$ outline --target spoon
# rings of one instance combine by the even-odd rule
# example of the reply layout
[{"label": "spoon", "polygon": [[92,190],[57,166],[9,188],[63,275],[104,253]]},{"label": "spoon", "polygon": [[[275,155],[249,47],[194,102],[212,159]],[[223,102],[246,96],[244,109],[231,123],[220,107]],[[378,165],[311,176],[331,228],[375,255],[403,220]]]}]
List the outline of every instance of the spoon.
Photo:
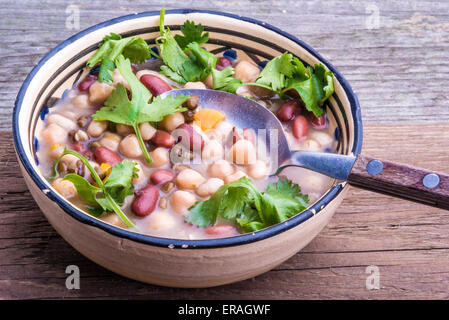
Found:
[{"label": "spoon", "polygon": [[346,181],[351,185],[368,190],[433,206],[444,209],[449,210],[449,175],[444,173],[436,172],[407,165],[378,159],[362,155],[357,156],[298,150],[290,150],[288,142],[282,124],[272,112],[257,102],[234,94],[215,90],[193,89],[178,89],[163,93],[162,98],[169,95],[175,97],[180,94],[198,96],[202,108],[216,109],[225,113],[227,119],[237,127],[253,129],[258,135],[259,139],[264,134],[270,160],[273,170],[272,174],[277,175],[287,167],[294,166],[309,169],[342,181]]}]

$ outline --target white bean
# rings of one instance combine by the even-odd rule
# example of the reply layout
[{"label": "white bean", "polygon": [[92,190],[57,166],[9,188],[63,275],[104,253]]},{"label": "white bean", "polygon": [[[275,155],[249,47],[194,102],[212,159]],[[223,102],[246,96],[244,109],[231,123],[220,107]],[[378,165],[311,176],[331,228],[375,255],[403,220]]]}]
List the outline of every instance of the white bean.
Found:
[{"label": "white bean", "polygon": [[111,94],[114,88],[114,87],[104,82],[100,82],[96,81],[89,88],[89,101],[94,104],[101,104],[105,102],[106,100]]},{"label": "white bean", "polygon": [[260,70],[258,66],[248,61],[241,61],[235,66],[234,71],[234,77],[241,80],[243,82],[255,82],[260,73]]},{"label": "white bean", "polygon": [[103,221],[112,225],[123,228],[126,228],[126,226],[123,221],[119,218],[119,216],[114,213],[111,213],[106,216],[101,218]]},{"label": "white bean", "polygon": [[87,129],[87,133],[91,136],[94,137],[98,137],[105,132],[108,126],[108,122],[106,121],[100,121],[92,120],[89,125]]},{"label": "white bean", "polygon": [[172,195],[170,199],[170,203],[172,208],[176,213],[184,215],[185,214],[189,212],[189,208],[193,205],[194,205],[197,200],[195,196],[195,195],[190,192],[187,191],[177,190]]},{"label": "white bean", "polygon": [[48,115],[46,119],[47,123],[52,123],[56,124],[65,129],[68,131],[74,130],[78,128],[77,124],[75,122],[68,118],[62,115],[58,114],[54,113],[56,114],[52,114]]},{"label": "white bean", "polygon": [[180,125],[184,123],[185,121],[183,114],[178,112],[179,113],[176,113],[165,116],[161,123],[162,127],[169,131],[169,132],[174,130]]},{"label": "white bean", "polygon": [[150,140],[155,134],[157,130],[150,124],[146,122],[140,124],[139,127],[141,134],[143,140]]},{"label": "white bean", "polygon": [[264,161],[260,160],[257,160],[256,162],[248,167],[248,172],[249,176],[255,179],[260,179],[265,178],[268,174],[268,169],[267,165]]},{"label": "white bean", "polygon": [[73,105],[78,108],[83,109],[87,109],[91,108],[91,106],[89,98],[87,94],[80,94],[76,96],[72,99],[72,101]]},{"label": "white bean", "polygon": [[133,127],[128,125],[122,124],[116,124],[116,130],[117,134],[122,135],[120,136],[125,136],[129,134],[134,133],[134,131]]},{"label": "white bean", "polygon": [[225,184],[228,184],[236,181],[243,177],[247,177],[247,175],[242,171],[239,170],[234,173],[234,174],[227,176],[226,176],[224,180]]},{"label": "white bean", "polygon": [[119,147],[120,152],[125,156],[131,158],[137,158],[141,157],[143,153],[136,135],[135,134],[131,134],[127,136],[120,142]]},{"label": "white bean", "polygon": [[176,181],[177,186],[181,189],[195,189],[205,181],[205,178],[198,172],[192,169],[185,169],[181,171],[177,174]]},{"label": "white bean", "polygon": [[209,166],[209,168],[208,173],[209,171],[210,176],[224,180],[226,177],[234,173],[236,171],[235,170],[231,163],[223,159],[215,162]]},{"label": "white bean", "polygon": [[53,188],[65,198],[68,199],[74,198],[77,194],[77,190],[72,182],[67,180],[63,180],[62,178],[55,179],[52,183]]},{"label": "white bean", "polygon": [[54,123],[52,123],[42,130],[41,135],[45,142],[46,142],[50,145],[52,145],[58,143],[63,143],[66,141],[68,134],[66,130],[58,125]]},{"label": "white bean", "polygon": [[255,147],[254,146],[250,141],[245,139],[241,139],[236,142],[231,148],[230,153],[232,155],[232,159],[234,163],[241,165],[247,165],[254,164],[257,160]]},{"label": "white bean", "polygon": [[228,137],[232,130],[233,126],[229,123],[225,121],[220,121],[219,123],[215,125],[214,130],[217,130],[221,135],[223,139],[224,142],[227,137]]},{"label": "white bean", "polygon": [[202,159],[205,160],[215,159],[219,159],[223,157],[224,151],[222,144],[217,140],[209,140],[205,145],[202,151]]},{"label": "white bean", "polygon": [[302,148],[303,146],[304,150],[315,151],[319,151],[321,148],[321,146],[316,140],[312,139],[308,139],[303,143]]},{"label": "white bean", "polygon": [[152,164],[150,165],[153,167],[160,167],[166,165],[170,161],[169,150],[163,147],[159,147],[150,152],[150,156],[152,160]]},{"label": "white bean", "polygon": [[196,189],[196,192],[199,196],[206,197],[213,195],[223,184],[224,186],[224,182],[222,179],[216,178],[210,178]]},{"label": "white bean", "polygon": [[109,132],[105,132],[104,136],[99,140],[99,142],[102,146],[107,148],[115,152],[118,150],[119,145],[121,141],[121,137],[119,135]]},{"label": "white bean", "polygon": [[332,136],[325,132],[319,131],[314,131],[308,136],[313,139],[317,141],[322,147],[327,146],[328,146],[334,141]]},{"label": "white bean", "polygon": [[207,89],[205,84],[203,82],[197,81],[199,82],[188,82],[184,85],[184,89]]},{"label": "white bean", "polygon": [[152,213],[149,219],[148,224],[148,225],[151,229],[159,231],[163,230],[167,230],[171,229],[175,226],[176,222],[175,218],[168,212],[164,211],[158,211],[153,213]]}]

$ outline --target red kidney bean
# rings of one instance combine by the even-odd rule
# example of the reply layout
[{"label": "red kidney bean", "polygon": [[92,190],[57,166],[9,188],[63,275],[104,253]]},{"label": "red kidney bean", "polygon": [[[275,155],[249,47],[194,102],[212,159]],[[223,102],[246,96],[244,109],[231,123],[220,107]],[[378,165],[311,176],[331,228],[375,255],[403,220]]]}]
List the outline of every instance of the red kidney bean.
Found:
[{"label": "red kidney bean", "polygon": [[175,142],[175,140],[173,136],[169,133],[165,131],[161,130],[157,130],[151,140],[152,143],[159,147],[164,147],[169,148],[173,146]]},{"label": "red kidney bean", "polygon": [[313,128],[318,129],[322,129],[326,128],[327,124],[325,114],[323,114],[319,117],[317,117],[312,113],[314,112],[308,112],[308,116],[311,124]]},{"label": "red kidney bean", "polygon": [[296,112],[300,112],[301,111],[298,103],[296,100],[292,100],[284,103],[279,109],[276,114],[280,121],[285,122],[287,122],[291,120],[295,117]]},{"label": "red kidney bean", "polygon": [[[191,125],[184,123],[177,127],[178,142],[181,142],[185,147],[190,149],[190,151],[198,151],[203,149],[204,145],[204,141],[202,137],[199,133],[195,131]],[[178,130],[182,130],[183,131],[178,131]]]},{"label": "red kidney bean", "polygon": [[97,75],[90,75],[90,73],[87,77],[78,84],[78,90],[81,92],[87,92],[90,86],[98,79]]},{"label": "red kidney bean", "polygon": [[228,225],[215,225],[217,226],[212,226],[205,228],[205,233],[209,235],[219,236],[223,236],[230,235],[236,233],[236,231],[235,227]]},{"label": "red kidney bean", "polygon": [[90,151],[85,151],[81,154],[89,160],[92,160],[93,156],[93,153]]},{"label": "red kidney bean", "polygon": [[141,75],[140,80],[146,87],[154,96],[158,96],[164,92],[171,90],[171,89],[170,85],[159,77],[154,75],[148,74],[146,74],[142,76]]},{"label": "red kidney bean", "polygon": [[144,188],[135,192],[135,197],[132,203],[131,207],[133,212],[138,216],[143,217],[148,215],[153,212],[156,206],[157,202],[159,198],[159,193],[158,189],[154,186],[148,186]]},{"label": "red kidney bean", "polygon": [[131,65],[132,72],[135,74],[137,73],[137,70],[135,66],[133,65]]},{"label": "red kidney bean", "polygon": [[102,163],[106,163],[112,166],[114,166],[121,161],[121,160],[120,156],[116,154],[116,153],[105,147],[97,147],[94,152],[94,157],[96,161],[97,162],[101,164]]},{"label": "red kidney bean", "polygon": [[153,172],[150,177],[150,180],[153,184],[158,185],[163,184],[165,183],[173,180],[175,176],[175,174],[171,171],[163,169],[161,169]]},{"label": "red kidney bean", "polygon": [[233,144],[234,144],[239,140],[244,139],[249,141],[254,144],[255,144],[255,135],[253,131],[251,129],[247,128],[243,128],[243,129],[244,130],[240,131],[235,127],[234,126],[232,130],[232,134]]},{"label": "red kidney bean", "polygon": [[225,57],[220,57],[218,60],[216,67],[217,70],[222,70],[230,66],[232,66],[232,61],[229,59]]},{"label": "red kidney bean", "polygon": [[79,143],[76,143],[72,145],[72,150],[73,150],[80,153],[81,152],[84,150],[84,146],[83,145]]},{"label": "red kidney bean", "polygon": [[293,134],[296,139],[302,139],[306,137],[308,133],[309,128],[307,119],[303,116],[299,114],[294,120],[292,124],[292,130]]}]

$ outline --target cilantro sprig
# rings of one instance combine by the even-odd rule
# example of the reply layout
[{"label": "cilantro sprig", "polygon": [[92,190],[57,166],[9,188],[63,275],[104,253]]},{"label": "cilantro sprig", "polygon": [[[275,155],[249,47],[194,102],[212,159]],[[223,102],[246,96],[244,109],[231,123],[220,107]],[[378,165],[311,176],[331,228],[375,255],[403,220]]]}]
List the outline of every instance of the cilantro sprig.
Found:
[{"label": "cilantro sprig", "polygon": [[209,39],[209,33],[204,31],[203,25],[199,24],[197,25],[192,21],[187,20],[181,28],[182,35],[175,35],[175,39],[176,41],[182,49],[185,49],[190,43],[194,42],[200,45],[206,43]]},{"label": "cilantro sprig", "polygon": [[98,174],[86,158],[73,150],[69,150],[66,146],[63,152],[58,158],[53,166],[54,176],[49,179],[54,179],[59,175],[57,167],[63,156],[69,154],[75,156],[80,159],[89,171],[96,185],[93,185],[83,177],[79,175],[71,173],[64,176],[63,180],[71,181],[74,185],[79,195],[88,205],[89,213],[97,217],[104,212],[115,212],[127,227],[135,228],[134,223],[125,215],[120,206],[123,205],[126,196],[133,194],[134,187],[131,182],[133,178],[137,177],[138,168],[136,166],[136,162],[125,160],[120,162],[112,168],[110,173],[106,180],[102,181]]},{"label": "cilantro sprig", "polygon": [[311,111],[317,117],[321,116],[325,111],[320,106],[334,93],[333,76],[332,72],[326,70],[322,64],[317,64],[312,67],[310,65],[306,68],[302,62],[296,57],[286,51],[285,53],[269,61],[261,72],[255,83],[244,83],[244,85],[250,85],[259,86],[275,92],[282,97],[287,91],[294,90],[297,92],[305,104],[307,110]]},{"label": "cilantro sprig", "polygon": [[149,91],[137,78],[132,71],[130,61],[121,54],[116,60],[117,68],[122,76],[123,76],[130,86],[132,95],[131,100],[129,100],[126,88],[120,82],[105,102],[105,106],[92,115],[93,119],[99,121],[110,121],[116,123],[132,126],[136,134],[141,149],[148,163],[152,163],[151,159],[140,132],[139,124],[146,122],[159,122],[167,115],[187,110],[179,107],[189,98],[183,95],[179,95],[175,98],[169,96],[163,99],[159,96],[152,99],[152,95]]},{"label": "cilantro sprig", "polygon": [[[205,79],[217,63],[218,59],[215,55],[200,47],[199,45],[205,42],[209,38],[203,36],[198,39],[197,34],[185,33],[183,38],[175,38],[169,28],[164,26],[165,9],[162,9],[160,13],[160,31],[161,35],[155,40],[160,48],[162,60],[165,65],[161,66],[161,73],[176,82],[182,84],[189,82],[201,81]],[[183,30],[187,33],[187,28]],[[191,41],[195,39],[200,41]]]},{"label": "cilantro sprig", "polygon": [[276,184],[270,183],[264,192],[260,192],[248,178],[244,177],[234,182],[220,187],[212,197],[205,201],[200,201],[193,205],[186,217],[186,221],[200,227],[207,227],[215,224],[218,218],[222,218],[228,220],[236,222],[244,231],[249,232],[256,231],[284,221],[295,215],[303,210],[307,207],[308,199],[307,195],[302,194],[298,185],[294,184],[288,180],[279,180]]},{"label": "cilantro sprig", "polygon": [[112,33],[104,37],[103,42],[97,51],[87,62],[87,66],[92,67],[100,63],[100,68],[98,78],[99,82],[105,82],[112,85],[113,79],[112,74],[115,68],[115,61],[119,55],[122,55],[133,63],[141,63],[150,58],[153,52],[145,41],[139,37],[122,38],[119,34]]},{"label": "cilantro sprig", "polygon": [[222,70],[212,69],[213,87],[216,90],[224,91],[232,93],[236,93],[237,89],[242,85],[242,81],[239,79],[233,77],[234,73],[234,68],[228,67]]}]

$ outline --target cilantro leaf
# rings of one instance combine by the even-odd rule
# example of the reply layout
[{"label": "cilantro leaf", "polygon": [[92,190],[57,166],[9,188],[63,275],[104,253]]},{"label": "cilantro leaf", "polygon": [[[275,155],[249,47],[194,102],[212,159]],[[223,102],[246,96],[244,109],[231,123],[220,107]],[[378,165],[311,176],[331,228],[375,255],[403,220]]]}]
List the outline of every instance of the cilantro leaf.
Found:
[{"label": "cilantro leaf", "polygon": [[269,61],[259,75],[256,81],[257,84],[261,84],[271,88],[272,90],[277,92],[285,87],[285,83],[286,79],[292,77],[295,71],[295,66],[291,62],[292,58],[293,58],[292,54],[286,52],[280,56],[276,57]]},{"label": "cilantro leaf", "polygon": [[201,44],[206,43],[209,39],[209,33],[207,32],[203,33],[205,28],[200,24],[196,25],[193,21],[186,20],[181,28],[182,35],[175,35],[175,39],[181,48],[184,49],[188,46],[189,43],[194,42]]},{"label": "cilantro leaf", "polygon": [[77,152],[70,150],[66,146],[63,152],[54,163],[53,168],[55,176],[48,179],[54,179],[59,175],[57,169],[59,163],[63,156],[69,154],[75,156],[80,159],[89,171],[97,186],[95,186],[81,176],[74,174],[67,174],[63,179],[73,183],[80,197],[87,202],[89,213],[95,216],[99,216],[105,211],[115,212],[128,227],[136,227],[133,223],[123,212],[120,207],[123,203],[126,196],[132,194],[133,188],[131,181],[136,175],[137,170],[135,162],[124,160],[112,168],[110,176],[111,180],[107,183],[103,183],[98,174],[87,159],[82,155]]},{"label": "cilantro leaf", "polygon": [[151,57],[151,50],[146,42],[140,37],[123,38],[118,34],[112,33],[109,35],[104,37],[103,43],[97,51],[87,62],[87,67],[92,67],[101,62],[98,80],[112,85],[112,73],[114,70],[114,63],[118,56],[122,54],[132,62],[135,63],[141,63]]},{"label": "cilantro leaf", "polygon": [[305,104],[307,109],[313,112],[316,117],[320,116],[325,112],[321,107],[322,103],[330,97],[334,93],[333,76],[331,72],[325,70],[323,65],[315,65],[315,68],[307,67],[309,78],[302,81],[298,78],[289,79],[286,91],[292,89],[296,90]]},{"label": "cilantro leaf", "polygon": [[237,181],[220,187],[216,193],[209,199],[205,201],[199,201],[189,209],[190,211],[186,218],[187,222],[203,227],[214,225],[218,217],[236,222],[244,231],[249,232],[256,231],[281,222],[286,220],[307,208],[308,197],[301,193],[299,186],[287,180],[268,185],[265,192],[261,193],[257,189],[248,178],[244,177]]},{"label": "cilantro leaf", "polygon": [[151,163],[151,159],[145,145],[140,133],[139,124],[145,122],[157,122],[162,120],[164,116],[178,112],[185,111],[185,109],[179,107],[187,100],[187,96],[180,95],[175,98],[169,97],[163,98],[157,97],[150,103],[152,96],[148,90],[137,78],[132,71],[129,59],[125,59],[121,54],[116,61],[117,67],[122,76],[126,79],[131,89],[132,96],[130,101],[127,92],[124,86],[119,83],[105,103],[105,106],[92,115],[93,119],[99,121],[109,121],[133,126],[141,148],[148,163]]},{"label": "cilantro leaf", "polygon": [[216,90],[224,91],[232,93],[236,93],[238,87],[242,86],[242,81],[239,79],[233,77],[234,71],[233,67],[228,67],[222,70],[212,69],[213,84],[213,88]]},{"label": "cilantro leaf", "polygon": [[189,82],[202,81],[209,74],[211,69],[215,67],[218,59],[211,53],[206,50],[199,47],[199,43],[195,42],[190,42],[186,44],[185,50],[179,45],[169,28],[164,26],[164,22],[165,10],[161,10],[160,17],[160,30],[161,36],[156,39],[156,43],[159,45],[162,59],[165,65],[161,67],[161,73],[176,82],[182,84]]}]

